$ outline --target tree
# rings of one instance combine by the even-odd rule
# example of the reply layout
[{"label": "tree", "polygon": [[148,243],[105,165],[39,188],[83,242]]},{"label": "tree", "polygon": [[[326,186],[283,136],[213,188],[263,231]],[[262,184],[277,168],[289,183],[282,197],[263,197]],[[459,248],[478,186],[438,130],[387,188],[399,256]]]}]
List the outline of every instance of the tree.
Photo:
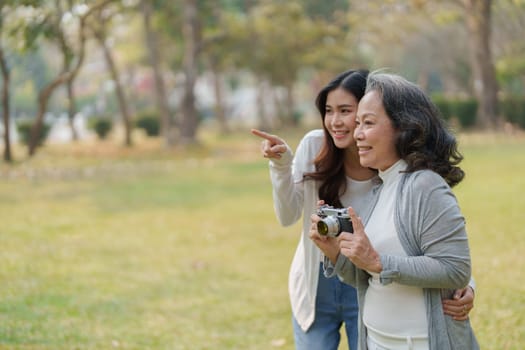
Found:
[{"label": "tree", "polygon": [[90,27],[103,52],[107,67],[115,86],[115,90],[120,111],[123,122],[125,134],[125,145],[129,147],[132,143],[131,131],[132,131],[131,117],[129,111],[127,99],[122,85],[119,72],[111,50],[108,44],[108,28],[115,9],[110,10],[102,7],[99,7],[94,13],[94,21],[90,21]]},{"label": "tree", "polygon": [[[74,82],[79,70],[75,70],[66,81],[65,81],[68,105],[68,118],[73,140],[77,140],[78,136],[74,124],[74,119],[76,112],[76,99],[74,89]],[[56,39],[63,57],[63,71],[71,71],[71,68],[74,61],[75,51],[71,44],[68,42],[66,30],[56,30]],[[55,4],[56,17],[60,19],[64,18],[65,12],[70,13],[73,11],[72,4],[70,1],[68,8],[64,11],[63,7],[60,1],[56,1]],[[57,23],[57,29],[60,28],[60,24]]]},{"label": "tree", "polygon": [[10,82],[10,73],[7,62],[6,55],[4,51],[3,43],[2,39],[3,25],[3,17],[2,8],[0,5],[0,71],[1,69],[3,83],[2,88],[2,110],[4,130],[4,152],[3,157],[6,162],[11,162],[12,160],[11,144],[10,139],[10,109],[9,104],[10,92],[9,88]]},{"label": "tree", "polygon": [[[4,25],[4,18],[8,16],[9,11],[12,10],[12,6],[16,5],[33,6],[38,4],[38,0],[23,0],[19,1],[11,0],[4,0],[0,5],[0,69],[2,76],[3,83],[2,86],[2,111],[4,130],[4,152],[3,157],[6,162],[11,162],[13,161],[11,146],[10,123],[10,89],[11,75],[10,68],[7,61],[7,52],[4,46],[4,41],[3,39],[5,26]],[[20,27],[11,30],[12,34],[20,31]]]},{"label": "tree", "polygon": [[[231,18],[228,22],[230,29],[229,34],[237,38],[237,44],[232,53],[235,57],[237,69],[244,68],[254,73],[258,81],[259,94],[258,103],[267,103],[268,95],[273,97],[278,110],[280,122],[285,125],[296,125],[299,121],[297,113],[295,86],[301,73],[308,70],[322,71],[330,68],[338,71],[349,68],[349,53],[353,50],[345,50],[346,44],[347,30],[340,30],[343,23],[339,18],[328,18],[324,15],[317,17],[309,15],[300,1],[290,1],[285,3],[262,2],[251,9],[247,16],[239,17],[236,24]],[[262,111],[267,111],[266,106],[258,105],[260,121],[263,126],[270,126]],[[277,96],[276,91],[283,92]]]},{"label": "tree", "polygon": [[521,96],[525,95],[525,42],[522,35],[525,31],[525,1],[504,0],[495,2],[493,6],[492,26],[493,30],[492,41],[492,51],[494,54],[498,84],[501,92],[500,96]]},{"label": "tree", "polygon": [[219,3],[214,3],[209,16],[205,16],[208,20],[203,29],[203,38],[202,42],[203,50],[203,55],[208,66],[212,74],[212,81],[215,98],[215,106],[214,111],[215,117],[219,125],[220,131],[224,134],[230,133],[224,105],[223,80],[223,72],[228,70],[228,66],[231,62],[229,53],[231,48],[231,43],[225,30],[228,27],[223,24],[224,20],[223,16],[224,12]]},{"label": "tree", "polygon": [[[475,96],[479,103],[478,120],[481,127],[492,127],[496,125],[498,116],[497,109],[497,93],[498,89],[491,49],[491,0],[451,0],[438,2],[421,0],[389,2],[371,0],[365,3],[352,2],[352,7],[357,8],[357,13],[353,18],[362,21],[358,24],[363,34],[363,41],[370,45],[371,41],[368,36],[373,35],[378,41],[373,44],[375,53],[382,52],[375,56],[383,63],[393,58],[398,65],[402,65],[401,57],[407,57],[406,52],[407,44],[438,39],[430,45],[420,45],[421,49],[418,56],[413,54],[409,59],[416,60],[422,71],[416,72],[420,82],[425,82],[433,72],[451,79],[457,79],[457,86],[462,85],[460,80],[471,81],[469,92]],[[467,35],[456,33],[448,38],[451,46],[441,40],[445,37],[437,38],[436,34],[447,35],[451,32],[447,29],[456,27],[461,23]],[[435,52],[436,59],[431,60],[420,58],[429,55],[428,49]],[[376,18],[381,17],[382,21],[375,23],[365,20],[371,17]],[[466,68],[461,55],[462,51],[469,57]],[[458,50],[454,50],[453,45],[456,45],[458,40],[463,40]],[[448,67],[444,67],[444,61],[449,62]],[[393,47],[392,43],[400,44]],[[458,70],[463,71],[459,75]],[[438,47],[438,42],[442,45]]]},{"label": "tree", "polygon": [[196,0],[184,0],[184,19],[182,27],[182,31],[184,40],[184,56],[183,60],[184,86],[184,90],[181,109],[182,110],[181,139],[183,143],[191,144],[196,142],[196,133],[200,120],[195,105],[195,94],[194,90],[197,76],[197,65],[201,44],[201,35],[200,37],[201,25]]},{"label": "tree", "polygon": [[491,49],[491,34],[492,0],[460,0],[464,10],[465,22],[470,37],[469,41],[471,64],[473,75],[473,87],[479,105],[478,114],[478,121],[479,125],[485,128],[492,128],[497,126],[498,118],[498,87],[495,68],[493,61]]},{"label": "tree", "polygon": [[[82,66],[85,55],[86,29],[86,21],[93,12],[107,5],[111,0],[101,0],[79,16],[78,36],[77,37],[79,41],[78,46],[77,58],[75,64],[64,64],[61,72],[39,92],[38,101],[38,112],[34,123],[31,129],[28,150],[28,155],[32,157],[35,153],[39,143],[39,137],[43,125],[45,112],[46,112],[48,103],[51,96],[57,87],[69,81],[74,78]],[[62,34],[57,34],[62,32],[61,24],[61,18],[57,18],[53,9],[48,9],[41,7],[44,16],[42,21],[33,22],[27,29],[30,34],[26,37],[30,38],[26,44],[29,47],[35,44],[41,33],[55,39]],[[58,0],[55,4],[59,4]]]},{"label": "tree", "polygon": [[162,73],[159,48],[159,42],[155,31],[153,30],[151,21],[152,11],[152,5],[151,0],[141,0],[140,7],[143,18],[146,45],[148,49],[150,64],[153,70],[155,86],[157,108],[160,115],[161,134],[164,138],[165,146],[170,147],[175,143],[171,122],[171,115],[168,103],[165,84]]}]

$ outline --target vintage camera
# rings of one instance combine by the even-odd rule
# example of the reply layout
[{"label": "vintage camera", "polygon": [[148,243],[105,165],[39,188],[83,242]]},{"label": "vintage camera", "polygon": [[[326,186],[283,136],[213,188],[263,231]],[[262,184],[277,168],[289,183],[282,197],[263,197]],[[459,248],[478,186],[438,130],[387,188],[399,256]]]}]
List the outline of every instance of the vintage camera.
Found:
[{"label": "vintage camera", "polygon": [[322,218],[317,224],[318,234],[331,237],[336,237],[342,232],[348,232],[353,233],[353,228],[351,220],[348,214],[348,210],[345,208],[339,209],[335,209],[331,206],[327,205],[323,205],[317,210],[317,215]]}]

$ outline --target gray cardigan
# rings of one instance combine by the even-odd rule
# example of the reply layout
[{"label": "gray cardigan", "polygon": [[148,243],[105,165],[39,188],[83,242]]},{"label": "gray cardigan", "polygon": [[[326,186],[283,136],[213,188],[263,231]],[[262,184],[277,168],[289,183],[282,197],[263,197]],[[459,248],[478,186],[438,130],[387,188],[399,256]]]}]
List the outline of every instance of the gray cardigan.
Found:
[{"label": "gray cardigan", "polygon": [[[480,349],[469,321],[457,321],[443,313],[441,298],[451,298],[454,290],[465,287],[469,281],[471,270],[469,249],[464,219],[459,209],[457,201],[450,188],[441,176],[429,170],[422,170],[404,175],[398,187],[394,221],[402,245],[408,257],[381,255],[383,270],[380,274],[381,283],[386,284],[394,282],[423,288],[427,312],[430,350],[472,350]],[[343,281],[357,287],[359,308],[362,309],[370,275],[366,271],[356,268],[350,260],[340,254],[334,267],[325,258],[325,275],[329,277],[336,273]],[[366,342],[366,328],[362,322],[362,316],[360,313],[359,324],[359,346],[361,350],[367,349]]]}]

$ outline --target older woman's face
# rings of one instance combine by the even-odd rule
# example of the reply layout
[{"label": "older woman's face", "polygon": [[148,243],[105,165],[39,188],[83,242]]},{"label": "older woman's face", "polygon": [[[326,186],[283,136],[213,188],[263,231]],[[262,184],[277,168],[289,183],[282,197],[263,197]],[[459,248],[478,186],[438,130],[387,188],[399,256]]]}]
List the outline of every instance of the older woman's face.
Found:
[{"label": "older woman's face", "polygon": [[354,138],[357,144],[361,165],[367,167],[384,171],[400,159],[395,148],[395,141],[397,133],[392,124],[391,120],[386,113],[382,101],[380,94],[376,91],[371,91],[364,95],[359,103],[356,118],[356,128],[354,132]]}]

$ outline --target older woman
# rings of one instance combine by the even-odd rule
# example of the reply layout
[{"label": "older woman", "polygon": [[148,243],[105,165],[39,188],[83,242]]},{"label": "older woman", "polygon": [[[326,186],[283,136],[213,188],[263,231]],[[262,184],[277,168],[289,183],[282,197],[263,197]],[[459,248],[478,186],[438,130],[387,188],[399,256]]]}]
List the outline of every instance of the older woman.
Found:
[{"label": "older woman", "polygon": [[[344,232],[335,239],[318,235],[316,223],[320,218],[312,215],[311,237],[330,260],[336,273],[346,282],[357,287],[360,313],[359,349],[409,349],[422,350],[479,349],[468,319],[459,321],[443,313],[441,300],[453,297],[453,290],[466,286],[471,275],[470,255],[464,220],[451,188],[463,179],[464,173],[458,166],[462,158],[453,135],[448,131],[435,106],[419,87],[396,75],[372,72],[368,78],[366,92],[359,104],[354,133],[361,165],[376,170],[383,183],[376,205],[365,226],[353,209],[349,207],[349,214],[353,224],[353,233]],[[325,272],[330,275],[330,266]]]}]

